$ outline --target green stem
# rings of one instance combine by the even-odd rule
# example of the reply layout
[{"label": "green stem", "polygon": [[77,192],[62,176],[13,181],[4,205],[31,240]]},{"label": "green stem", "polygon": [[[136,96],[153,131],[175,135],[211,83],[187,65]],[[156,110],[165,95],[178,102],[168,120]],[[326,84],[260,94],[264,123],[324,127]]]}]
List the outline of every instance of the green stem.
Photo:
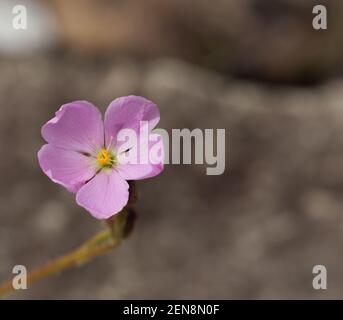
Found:
[{"label": "green stem", "polygon": [[[127,213],[125,209],[123,212],[115,216],[115,217],[108,221],[109,228],[96,234],[77,249],[71,252],[53,260],[42,266],[35,269],[28,273],[27,278],[27,283],[31,284],[48,276],[53,275],[70,268],[79,266],[97,257],[105,254],[111,251],[120,244],[123,237]],[[10,280],[0,285],[0,297],[4,296],[16,290],[12,286],[12,280]]]}]

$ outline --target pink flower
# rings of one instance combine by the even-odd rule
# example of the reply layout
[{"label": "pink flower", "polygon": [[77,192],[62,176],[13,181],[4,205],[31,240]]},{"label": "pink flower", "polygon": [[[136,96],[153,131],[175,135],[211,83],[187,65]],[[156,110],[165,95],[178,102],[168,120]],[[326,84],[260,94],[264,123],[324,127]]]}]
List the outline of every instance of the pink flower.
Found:
[{"label": "pink flower", "polygon": [[[76,194],[76,200],[78,204],[86,209],[97,219],[106,219],[121,211],[128,201],[129,193],[129,186],[126,180],[137,180],[157,176],[163,169],[163,162],[164,150],[161,136],[150,132],[160,120],[159,110],[156,105],[143,97],[131,96],[117,98],[111,102],[105,114],[103,123],[101,112],[88,101],[77,101],[65,104],[56,112],[56,116],[45,124],[42,128],[42,136],[47,142],[38,153],[39,163],[44,173],[53,181],[62,185],[71,192]],[[138,141],[140,137],[140,125],[143,120],[148,126],[149,140],[145,147],[130,145],[123,153],[127,154],[134,150],[145,156],[153,148],[159,147],[161,156],[159,161],[128,163],[121,160],[123,154],[117,154],[124,142],[117,137],[121,129],[130,129],[137,134]]]}]

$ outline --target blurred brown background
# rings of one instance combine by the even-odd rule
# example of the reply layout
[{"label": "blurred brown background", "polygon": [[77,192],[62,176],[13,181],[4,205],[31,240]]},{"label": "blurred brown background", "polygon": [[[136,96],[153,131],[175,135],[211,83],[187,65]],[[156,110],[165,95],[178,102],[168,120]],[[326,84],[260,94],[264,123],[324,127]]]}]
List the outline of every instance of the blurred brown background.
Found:
[{"label": "blurred brown background", "polygon": [[[220,0],[216,1],[140,0],[80,0],[20,1],[28,10],[28,31],[11,30],[13,1],[5,0],[0,3],[0,124],[1,169],[0,190],[0,281],[9,278],[14,264],[25,264],[29,269],[74,248],[103,226],[75,203],[74,197],[61,187],[51,182],[39,169],[36,155],[42,143],[40,128],[63,103],[80,99],[90,100],[104,111],[110,101],[121,95],[136,94],[146,96],[161,107],[161,128],[226,128],[227,169],[222,176],[206,176],[205,165],[167,165],[164,173],[156,178],[139,182],[140,200],[137,205],[139,218],[132,236],[116,251],[84,266],[43,281],[9,297],[16,299],[124,299],[129,298],[214,299],[343,298],[343,165],[343,83],[342,79],[343,33],[343,3],[339,0]],[[328,10],[328,30],[315,31],[312,27],[312,9],[315,4],[325,4]],[[326,265],[328,273],[328,290],[319,292],[312,288],[312,267],[318,264]]]}]

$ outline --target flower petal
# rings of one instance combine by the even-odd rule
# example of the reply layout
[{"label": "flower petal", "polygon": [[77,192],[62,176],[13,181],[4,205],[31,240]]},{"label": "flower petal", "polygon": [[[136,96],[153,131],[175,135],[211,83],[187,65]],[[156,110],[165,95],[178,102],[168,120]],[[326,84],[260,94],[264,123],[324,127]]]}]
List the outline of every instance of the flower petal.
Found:
[{"label": "flower petal", "polygon": [[38,157],[39,163],[43,171],[51,180],[64,186],[71,192],[76,193],[81,186],[95,175],[97,169],[92,163],[93,159],[72,150],[67,150],[48,144],[47,144],[42,147],[38,153]]},{"label": "flower petal", "polygon": [[104,145],[104,134],[102,116],[99,110],[89,102],[85,101],[76,101],[64,105],[56,112],[56,116],[45,124],[42,128],[42,136],[50,144],[66,149],[87,153],[93,153],[95,152]]},{"label": "flower petal", "polygon": [[112,170],[106,171],[103,170],[80,189],[77,194],[76,199],[77,203],[91,213],[96,219],[106,219],[121,211],[128,201],[129,193],[129,185],[116,171]]},{"label": "flower petal", "polygon": [[117,146],[116,138],[118,133],[121,129],[134,129],[138,134],[140,126],[140,121],[147,121],[150,131],[156,126],[160,119],[159,111],[156,105],[152,102],[142,97],[130,95],[132,96],[120,97],[111,102],[105,113],[105,136],[106,146],[113,142],[113,146]]},{"label": "flower petal", "polygon": [[[119,155],[118,159],[119,163],[116,169],[123,179],[128,180],[135,180],[144,179],[156,176],[163,171],[164,167],[164,147],[163,143],[162,136],[158,134],[149,134],[149,141],[141,141],[138,145],[124,154]],[[127,164],[123,164],[124,156],[127,160]]]}]

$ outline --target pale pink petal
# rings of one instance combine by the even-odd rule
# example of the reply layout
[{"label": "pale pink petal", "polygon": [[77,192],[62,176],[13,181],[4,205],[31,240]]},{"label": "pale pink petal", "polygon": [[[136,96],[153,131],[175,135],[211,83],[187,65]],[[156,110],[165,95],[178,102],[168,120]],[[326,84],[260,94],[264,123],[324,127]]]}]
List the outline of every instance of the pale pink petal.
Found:
[{"label": "pale pink petal", "polygon": [[148,178],[153,177],[157,175],[163,171],[164,167],[164,148],[163,143],[162,136],[157,134],[150,134],[148,141],[143,141],[124,154],[119,155],[118,159],[119,163],[116,168],[116,169],[124,180],[136,180]]},{"label": "pale pink petal", "polygon": [[128,201],[129,193],[129,185],[116,171],[112,170],[105,171],[104,170],[100,172],[91,180],[78,191],[76,198],[77,203],[91,213],[96,219],[106,219],[121,211]]},{"label": "pale pink petal", "polygon": [[97,169],[95,167],[93,163],[94,159],[91,158],[72,150],[67,150],[48,144],[42,147],[38,153],[39,163],[43,171],[51,180],[64,186],[71,192],[76,193],[81,186],[95,175]]},{"label": "pale pink petal", "polygon": [[111,102],[105,113],[105,137],[106,145],[111,144],[116,147],[118,145],[116,139],[118,132],[123,128],[134,129],[138,134],[140,126],[140,121],[147,121],[150,132],[160,120],[160,115],[157,106],[152,102],[142,97],[130,95],[132,96],[120,97]]},{"label": "pale pink petal", "polygon": [[90,103],[86,101],[76,101],[64,105],[56,112],[56,116],[45,124],[42,128],[42,136],[50,144],[66,149],[87,153],[96,153],[104,144],[104,132],[101,112]]}]

